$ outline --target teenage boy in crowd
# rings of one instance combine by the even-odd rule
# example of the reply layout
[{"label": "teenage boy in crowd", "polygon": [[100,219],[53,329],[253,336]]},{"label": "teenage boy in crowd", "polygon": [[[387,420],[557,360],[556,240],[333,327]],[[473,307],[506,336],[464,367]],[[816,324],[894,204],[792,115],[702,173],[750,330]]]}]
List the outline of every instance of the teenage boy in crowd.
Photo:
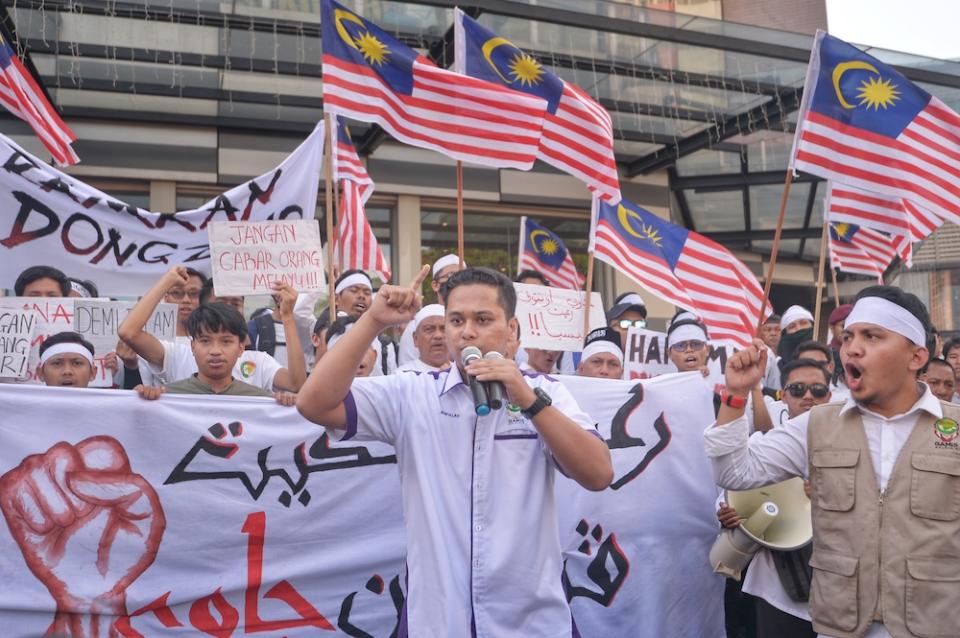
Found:
[{"label": "teenage boy in crowd", "polygon": [[[428,271],[425,267],[408,287],[383,286],[366,313],[317,364],[296,404],[303,415],[341,439],[380,440],[396,447],[408,543],[407,632],[412,636],[571,636],[571,614],[561,584],[562,561],[553,490],[555,466],[590,490],[605,490],[613,476],[610,453],[592,423],[562,384],[543,375],[524,376],[512,359],[480,359],[463,368],[460,352],[469,345],[485,352],[508,353],[518,328],[515,313],[516,297],[512,282],[500,273],[479,267],[457,272],[440,289],[446,308],[445,336],[453,367],[437,374],[405,374],[354,380],[352,374],[379,333],[389,326],[410,321],[420,306],[419,288]],[[502,382],[510,406],[477,417],[467,375],[481,382]]]},{"label": "teenage boy in crowd", "polygon": [[65,331],[50,336],[39,346],[38,353],[39,359],[38,378],[48,386],[87,388],[94,375],[94,346],[76,332]]},{"label": "teenage boy in crowd", "polygon": [[[196,362],[190,341],[164,342],[144,330],[144,326],[160,300],[169,296],[167,290],[181,288],[189,283],[191,278],[188,270],[181,266],[176,266],[169,271],[140,299],[121,324],[118,330],[119,337],[147,362],[155,379],[152,383],[144,379],[144,385],[162,385],[188,377],[197,371]],[[298,391],[306,376],[304,356],[290,357],[289,368],[284,368],[266,353],[254,351],[244,351],[236,362],[235,377],[268,391],[283,390],[294,392]],[[297,297],[297,292],[287,285],[279,285],[276,289],[282,300],[280,312],[291,325],[288,339],[291,353],[302,353],[292,315],[292,309]],[[196,291],[199,299],[201,284]]]},{"label": "teenage boy in crowd", "polygon": [[188,376],[161,386],[138,386],[134,389],[145,399],[155,400],[165,393],[234,396],[250,396],[273,397],[282,405],[291,406],[295,404],[295,395],[287,392],[270,392],[235,378],[234,369],[244,350],[244,343],[247,337],[246,324],[243,316],[232,307],[221,303],[212,303],[199,306],[188,318],[187,327],[191,340],[191,352],[194,357],[196,371]]},{"label": "teenage boy in crowd", "polygon": [[873,286],[860,291],[843,328],[841,358],[851,396],[847,401],[818,406],[760,437],[749,438],[743,411],[746,394],[761,376],[767,352],[754,346],[740,351],[727,363],[727,391],[740,400],[723,405],[715,423],[705,429],[705,450],[713,462],[716,484],[728,489],[752,489],[798,476],[810,478],[813,528],[812,582],[809,607],[814,630],[824,636],[955,636],[960,622],[960,509],[960,445],[957,441],[960,408],[940,402],[917,377],[928,361],[927,341],[930,323],[926,308],[916,296],[890,286]]},{"label": "teenage boy in crowd", "polygon": [[14,288],[15,296],[22,297],[69,297],[71,290],[70,281],[63,272],[55,268],[47,266],[33,266],[22,271],[15,281]]}]

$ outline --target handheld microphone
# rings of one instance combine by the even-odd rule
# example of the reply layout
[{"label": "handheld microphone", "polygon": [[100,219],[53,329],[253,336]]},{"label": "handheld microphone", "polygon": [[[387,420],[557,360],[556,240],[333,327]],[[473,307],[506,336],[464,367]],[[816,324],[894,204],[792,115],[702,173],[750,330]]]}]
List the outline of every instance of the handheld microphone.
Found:
[{"label": "handheld microphone", "polygon": [[[473,396],[475,407],[475,413],[479,416],[484,416],[490,413],[491,409],[488,400],[487,390],[482,382],[478,381],[473,375],[467,375],[470,388]],[[482,354],[478,347],[473,346],[462,349],[461,356],[461,364],[465,367],[471,362],[482,358]]]},{"label": "handheld microphone", "polygon": [[[498,410],[502,408],[505,402],[505,389],[502,382],[496,381],[486,382],[486,387],[490,408],[494,410]],[[504,359],[503,355],[498,352],[492,351],[484,354],[484,359]]]}]

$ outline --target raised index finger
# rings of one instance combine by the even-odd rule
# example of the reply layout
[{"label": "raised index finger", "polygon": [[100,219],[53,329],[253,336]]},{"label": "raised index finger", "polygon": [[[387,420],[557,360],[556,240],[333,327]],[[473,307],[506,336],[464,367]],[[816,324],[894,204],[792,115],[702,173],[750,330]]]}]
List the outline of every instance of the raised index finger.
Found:
[{"label": "raised index finger", "polygon": [[421,269],[409,286],[414,290],[419,290],[430,271],[430,265],[423,265]]}]

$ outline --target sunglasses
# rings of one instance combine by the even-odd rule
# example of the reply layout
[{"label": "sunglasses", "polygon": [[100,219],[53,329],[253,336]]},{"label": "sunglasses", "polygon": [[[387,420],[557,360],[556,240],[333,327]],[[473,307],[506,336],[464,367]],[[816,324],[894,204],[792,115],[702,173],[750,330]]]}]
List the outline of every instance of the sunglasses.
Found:
[{"label": "sunglasses", "polygon": [[808,389],[814,398],[823,398],[829,393],[829,389],[827,385],[821,383],[807,384],[798,382],[787,385],[784,390],[790,393],[794,398],[802,398],[806,393]]},{"label": "sunglasses", "polygon": [[628,329],[632,327],[641,328],[645,328],[647,324],[644,319],[633,320],[625,319],[621,319],[616,322],[619,327],[624,329]]},{"label": "sunglasses", "polygon": [[677,353],[683,352],[689,348],[691,351],[698,351],[703,349],[706,345],[706,341],[696,340],[687,340],[679,342],[670,345],[670,349]]}]

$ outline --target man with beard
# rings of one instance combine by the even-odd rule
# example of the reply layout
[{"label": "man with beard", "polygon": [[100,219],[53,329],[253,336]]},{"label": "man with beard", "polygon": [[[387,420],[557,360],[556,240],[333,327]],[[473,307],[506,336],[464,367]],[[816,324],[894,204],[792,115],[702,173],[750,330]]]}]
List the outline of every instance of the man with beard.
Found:
[{"label": "man with beard", "polygon": [[754,346],[738,352],[728,363],[728,392],[739,400],[728,402],[704,434],[706,454],[712,459],[717,484],[728,489],[752,489],[798,476],[810,478],[814,544],[810,606],[814,630],[831,637],[956,636],[960,620],[960,443],[960,408],[939,401],[916,377],[928,362],[927,337],[931,325],[926,308],[916,296],[890,286],[874,286],[861,290],[843,327],[841,358],[851,396],[847,401],[818,406],[760,437],[749,439],[743,412],[746,393],[759,380],[767,352]]}]

